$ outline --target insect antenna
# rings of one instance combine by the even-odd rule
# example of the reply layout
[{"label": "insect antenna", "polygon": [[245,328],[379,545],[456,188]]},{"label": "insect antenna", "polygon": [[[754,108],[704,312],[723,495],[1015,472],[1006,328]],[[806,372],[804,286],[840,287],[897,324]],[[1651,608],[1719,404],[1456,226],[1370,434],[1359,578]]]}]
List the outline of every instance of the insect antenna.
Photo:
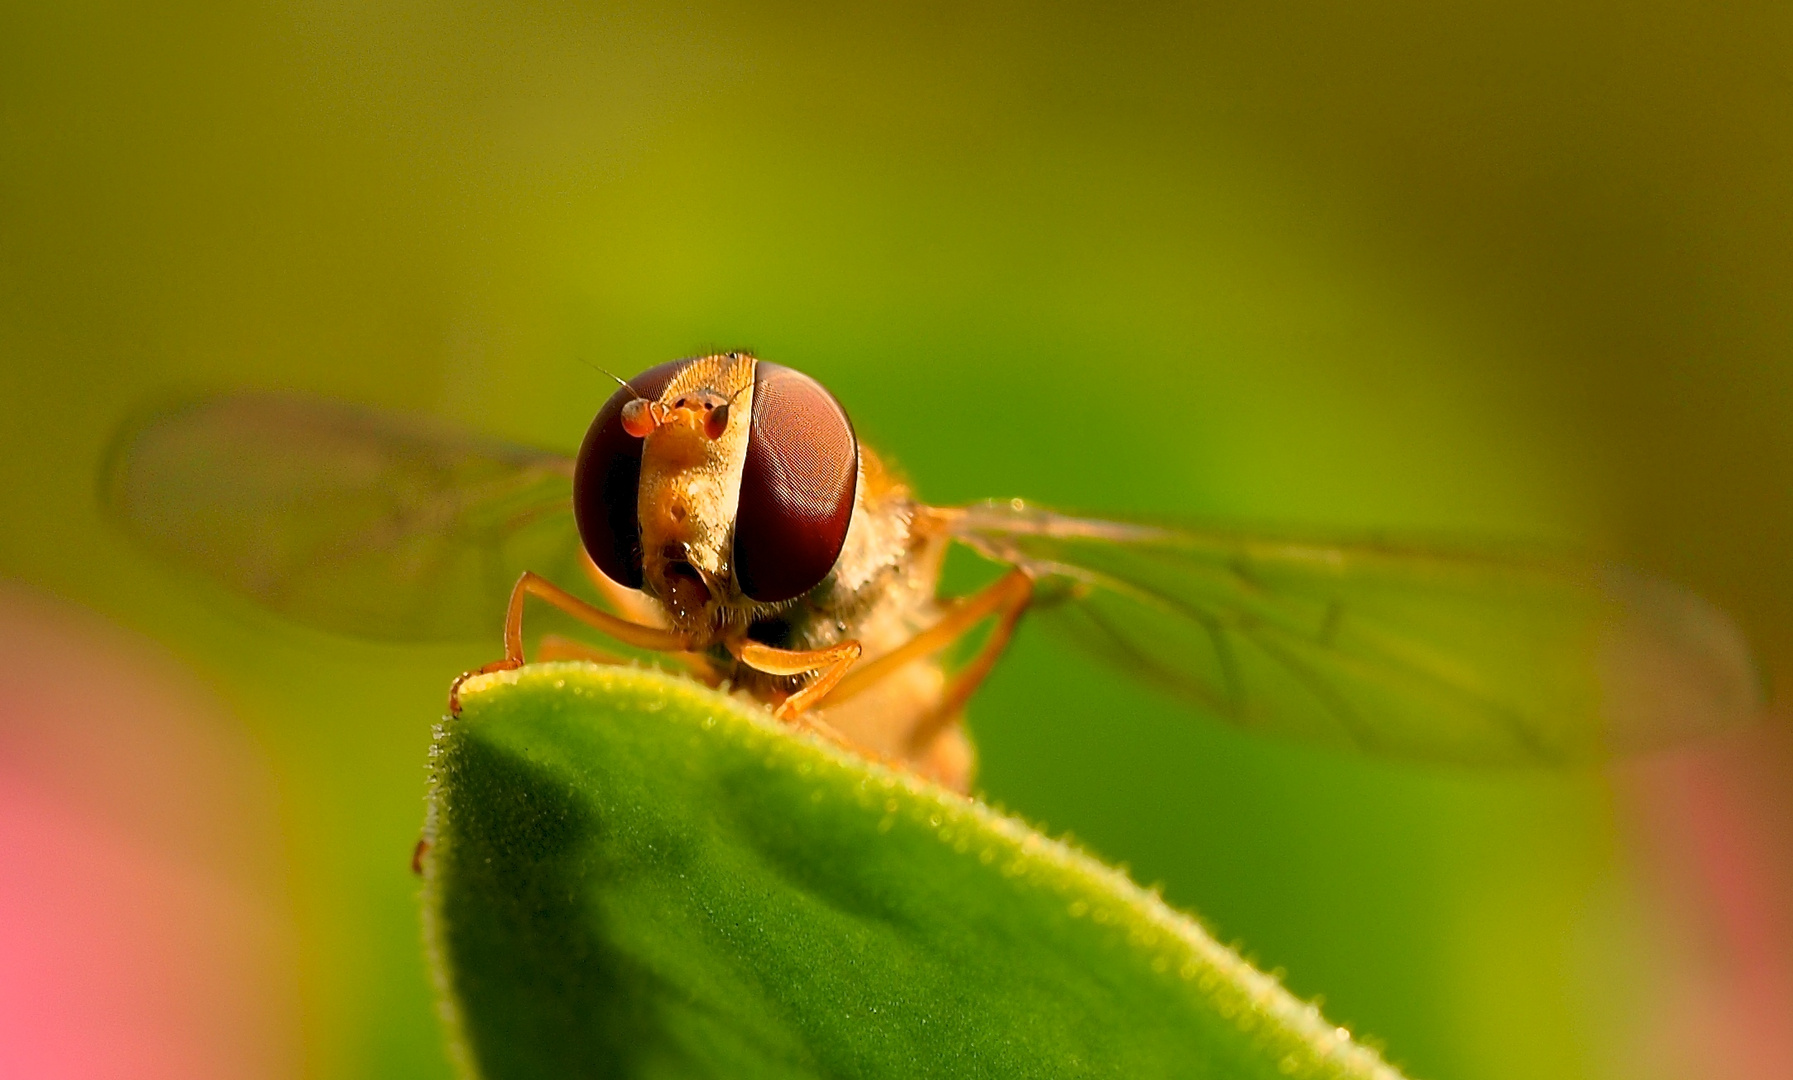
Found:
[{"label": "insect antenna", "polygon": [[621,387],[630,391],[638,401],[646,398],[626,380],[616,375],[607,369],[581,357],[575,357],[581,363],[603,374],[617,382]]}]

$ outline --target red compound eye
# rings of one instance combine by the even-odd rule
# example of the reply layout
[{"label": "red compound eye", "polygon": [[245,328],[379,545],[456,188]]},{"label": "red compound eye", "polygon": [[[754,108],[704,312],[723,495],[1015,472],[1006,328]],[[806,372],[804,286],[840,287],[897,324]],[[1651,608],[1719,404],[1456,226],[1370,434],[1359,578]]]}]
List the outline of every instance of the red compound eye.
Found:
[{"label": "red compound eye", "polygon": [[631,379],[628,387],[619,388],[599,411],[587,433],[577,457],[573,487],[573,506],[581,541],[595,564],[611,579],[630,588],[641,588],[644,579],[637,505],[643,438],[630,432],[624,412],[639,423],[647,411],[645,406],[629,407],[640,398],[654,400],[690,360],[683,359],[654,366]]},{"label": "red compound eye", "polygon": [[858,443],[844,408],[817,381],[793,369],[760,361],[756,369],[751,423],[733,543],[733,571],[741,592],[753,600],[770,603],[791,599],[813,589],[831,571],[841,551],[852,515],[858,470]]}]

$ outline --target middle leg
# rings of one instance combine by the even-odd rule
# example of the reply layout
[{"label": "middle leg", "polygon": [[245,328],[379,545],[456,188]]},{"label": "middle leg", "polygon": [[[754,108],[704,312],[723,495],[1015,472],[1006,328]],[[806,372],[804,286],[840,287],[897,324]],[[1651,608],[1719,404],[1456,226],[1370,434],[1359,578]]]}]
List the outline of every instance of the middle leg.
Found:
[{"label": "middle leg", "polygon": [[855,669],[835,690],[830,699],[838,703],[858,695],[891,674],[909,664],[947,648],[992,615],[1000,616],[997,627],[976,658],[957,677],[948,696],[956,697],[960,705],[993,666],[1033,595],[1033,578],[1017,567],[977,594],[956,604],[940,620],[901,646]]}]

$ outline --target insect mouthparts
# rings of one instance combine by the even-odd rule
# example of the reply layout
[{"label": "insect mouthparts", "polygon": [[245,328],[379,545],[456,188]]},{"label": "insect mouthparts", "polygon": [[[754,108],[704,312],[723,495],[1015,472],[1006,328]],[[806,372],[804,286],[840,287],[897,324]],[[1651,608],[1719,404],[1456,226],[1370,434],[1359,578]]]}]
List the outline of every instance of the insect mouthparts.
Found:
[{"label": "insect mouthparts", "polygon": [[679,619],[688,618],[702,612],[711,598],[710,590],[700,571],[690,561],[679,559],[666,563],[663,574],[664,586],[667,594],[664,598],[666,604]]}]

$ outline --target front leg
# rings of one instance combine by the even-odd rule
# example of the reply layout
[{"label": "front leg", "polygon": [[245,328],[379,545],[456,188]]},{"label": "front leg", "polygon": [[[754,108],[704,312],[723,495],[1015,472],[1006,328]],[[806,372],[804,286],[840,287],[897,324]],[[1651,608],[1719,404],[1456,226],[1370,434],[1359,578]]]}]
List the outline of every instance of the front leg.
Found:
[{"label": "front leg", "polygon": [[[539,661],[575,660],[607,666],[625,666],[638,663],[638,658],[613,653],[557,634],[549,633],[539,639],[536,654]],[[694,652],[668,652],[663,654],[665,660],[675,665],[686,673],[712,687],[719,685],[724,677],[710,660],[702,654]]]},{"label": "front leg", "polygon": [[777,676],[789,676],[821,671],[816,678],[783,701],[775,710],[775,716],[783,720],[794,719],[833,690],[863,651],[859,641],[851,640],[816,650],[789,650],[744,640],[728,644],[729,651],[736,659],[760,672]]},{"label": "front leg", "polygon": [[679,653],[692,651],[695,644],[691,636],[671,630],[637,624],[605,611],[556,586],[535,573],[525,571],[514,586],[507,609],[504,631],[505,657],[457,678],[451,688],[449,707],[452,714],[459,715],[459,687],[471,675],[519,668],[524,662],[522,622],[525,599],[531,594],[624,644],[652,651]]}]

